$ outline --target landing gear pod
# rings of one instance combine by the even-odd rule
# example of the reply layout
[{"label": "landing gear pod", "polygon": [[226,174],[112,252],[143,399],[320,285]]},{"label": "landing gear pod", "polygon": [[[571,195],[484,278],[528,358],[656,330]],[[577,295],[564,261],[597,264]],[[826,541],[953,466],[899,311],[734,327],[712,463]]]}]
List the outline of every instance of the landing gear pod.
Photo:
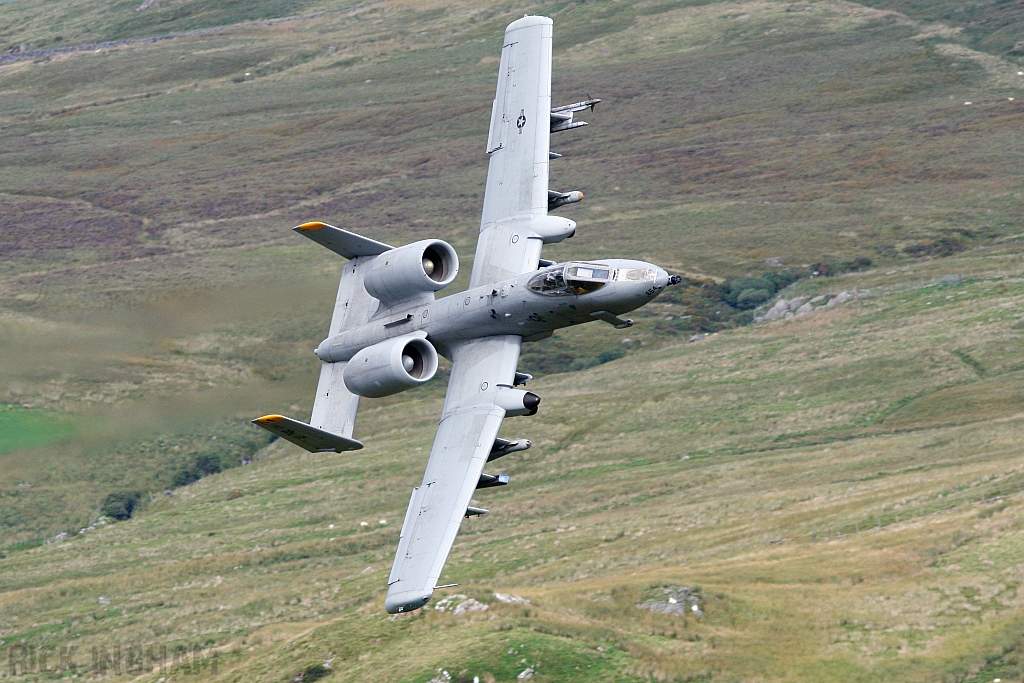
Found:
[{"label": "landing gear pod", "polygon": [[377,398],[392,395],[420,385],[430,380],[436,372],[438,365],[438,357],[433,345],[421,336],[409,335],[382,342],[364,349],[355,354],[345,367],[343,378],[346,386],[352,393],[365,397]]},{"label": "landing gear pod", "polygon": [[451,283],[457,275],[459,266],[458,257],[453,247],[441,240],[423,240],[385,252],[375,257],[364,279],[364,286],[367,292],[387,307],[395,303],[410,300],[420,295],[439,291]]}]

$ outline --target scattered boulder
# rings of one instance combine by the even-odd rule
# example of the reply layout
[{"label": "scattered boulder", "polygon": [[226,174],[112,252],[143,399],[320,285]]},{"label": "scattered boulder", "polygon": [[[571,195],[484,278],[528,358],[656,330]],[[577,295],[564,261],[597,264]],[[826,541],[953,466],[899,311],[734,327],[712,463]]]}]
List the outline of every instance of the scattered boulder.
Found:
[{"label": "scattered boulder", "polygon": [[699,606],[699,597],[691,592],[690,588],[682,586],[668,588],[663,590],[666,599],[646,602],[636,605],[637,609],[676,616],[684,616],[688,611],[700,617],[703,613]]},{"label": "scattered boulder", "polygon": [[532,678],[536,670],[532,667],[530,667],[521,672],[517,677],[517,679],[522,680],[527,680]]},{"label": "scattered boulder", "polygon": [[454,607],[458,602],[467,598],[467,596],[462,594],[458,594],[447,597],[440,600],[434,605],[434,609],[440,612],[444,612]]},{"label": "scattered boulder", "polygon": [[785,299],[779,299],[762,317],[763,320],[771,321],[778,319],[783,316],[786,311],[788,311],[788,301]]},{"label": "scattered boulder", "polygon": [[98,604],[104,605],[108,605],[111,604],[111,600],[105,597],[99,597],[98,602]]},{"label": "scattered boulder", "polygon": [[665,601],[653,601],[642,603],[637,605],[637,609],[645,609],[657,613],[669,614],[677,616],[683,616],[686,612],[686,608],[685,604],[676,602],[672,603]]},{"label": "scattered boulder", "polygon": [[478,601],[463,594],[457,594],[441,599],[433,606],[438,612],[452,611],[456,616],[460,616],[469,612],[480,611],[485,611],[489,608],[487,605]]},{"label": "scattered boulder", "polygon": [[708,335],[704,333],[697,333],[689,337],[689,342],[697,342],[707,337]]},{"label": "scattered boulder", "polygon": [[486,611],[490,608],[487,605],[472,598],[468,598],[456,606],[453,613],[456,616],[461,616],[470,612],[482,611]]},{"label": "scattered boulder", "polygon": [[501,602],[509,604],[516,604],[531,605],[531,600],[516,595],[500,593],[494,593],[495,598]]},{"label": "scattered boulder", "polygon": [[783,261],[778,257],[770,257],[772,258],[765,259],[764,263],[770,267],[783,267]]},{"label": "scattered boulder", "polygon": [[754,322],[764,322],[782,319],[788,319],[798,316],[802,316],[812,312],[818,308],[836,306],[861,297],[855,288],[851,292],[844,291],[834,296],[826,295],[819,295],[809,299],[805,296],[797,297],[790,300],[780,299],[765,313],[754,318]]},{"label": "scattered boulder", "polygon": [[826,303],[826,307],[830,307],[848,302],[851,298],[850,294],[844,291],[845,292],[841,292]]}]

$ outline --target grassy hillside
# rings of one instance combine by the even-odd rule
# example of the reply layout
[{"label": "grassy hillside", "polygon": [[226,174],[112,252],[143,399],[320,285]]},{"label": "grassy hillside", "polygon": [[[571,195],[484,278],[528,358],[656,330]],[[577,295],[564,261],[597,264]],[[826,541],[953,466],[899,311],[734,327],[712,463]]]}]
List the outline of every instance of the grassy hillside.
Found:
[{"label": "grassy hillside", "polygon": [[[511,681],[529,665],[539,681],[607,680],[978,681],[1020,676],[1020,565],[1024,485],[1019,456],[1022,423],[1020,305],[1024,297],[1024,267],[1015,252],[993,251],[899,271],[842,277],[843,288],[857,287],[865,298],[792,320],[756,325],[535,382],[545,404],[536,418],[508,420],[504,433],[534,438],[536,447],[493,464],[512,475],[511,486],[478,494],[491,515],[467,521],[442,580],[461,584],[456,591],[490,606],[460,617],[432,610],[395,621],[382,612],[383,594],[409,486],[420,477],[440,399],[373,406],[359,418],[366,451],[317,457],[278,442],[253,465],[214,475],[153,503],[140,517],[35,549],[9,552],[3,562],[2,639],[44,648],[164,644],[217,648],[219,673],[203,673],[208,680],[283,681],[330,659],[331,680],[427,681],[441,668],[458,680]],[[635,606],[674,586],[688,586],[699,596],[702,615],[656,615]],[[960,283],[932,284],[952,264],[969,276]],[[529,598],[529,606],[499,603],[495,591]],[[801,284],[807,294],[823,293],[834,281]]]},{"label": "grassy hillside", "polygon": [[[473,4],[162,1],[137,11],[138,3],[16,1],[0,9],[0,243],[0,648],[78,646],[77,666],[94,674],[91,647],[216,647],[220,680],[313,680],[326,660],[331,680],[510,681],[531,667],[537,680],[1012,680],[1020,675],[1020,392],[1024,83],[1019,12],[1008,3],[882,2],[618,2]],[[483,148],[502,29],[527,11],[555,20],[554,100],[602,97],[587,129],[554,136],[553,188],[583,190],[588,199],[561,211],[580,223],[576,238],[546,250],[546,258],[636,256],[690,276],[688,282],[643,311],[627,334],[595,323],[528,347],[522,361],[545,400],[538,417],[507,422],[506,433],[534,439],[534,449],[498,462],[514,484],[479,494],[492,515],[467,522],[444,580],[490,608],[460,616],[432,611],[392,622],[382,613],[382,595],[409,489],[421,475],[444,389],[441,379],[416,392],[365,403],[356,432],[369,446],[356,455],[314,457],[263,437],[247,419],[271,411],[308,415],[318,366],[309,352],[325,332],[341,263],[287,228],[317,218],[393,243],[438,236],[457,246],[468,279],[486,170]],[[868,272],[804,279],[782,292],[786,298],[859,290],[861,299],[792,320],[731,329],[753,317],[725,301],[730,281],[767,270],[843,272],[845,263]],[[104,497],[113,492],[140,492],[143,508],[133,519],[42,544],[96,521]],[[679,585],[691,588],[703,613],[676,617],[636,609]],[[168,39],[48,54],[39,50],[158,36]],[[179,474],[225,469],[183,488]],[[500,603],[494,591],[529,597],[531,605]]]},{"label": "grassy hillside", "polygon": [[[1021,233],[1021,58],[979,45],[955,20],[912,6],[904,14],[853,3],[601,3],[493,6],[384,3],[356,7],[301,4],[206,5],[170,0],[144,10],[80,0],[58,4],[21,0],[0,5],[7,44],[48,49],[41,30],[62,35],[61,45],[219,29],[161,42],[15,59],[0,65],[0,349],[0,381],[7,403],[81,414],[94,431],[125,444],[216,428],[270,409],[308,411],[316,369],[308,350],[324,333],[340,263],[333,255],[296,237],[286,228],[305,219],[323,219],[396,243],[437,235],[457,246],[469,273],[485,173],[484,139],[502,28],[526,10],[555,16],[555,100],[574,101],[587,92],[604,98],[587,129],[554,136],[554,148],[567,156],[552,166],[553,188],[585,190],[587,201],[562,210],[581,224],[576,238],[548,250],[550,258],[633,255],[700,278],[728,279],[762,271],[770,257],[807,274],[818,264],[861,262],[895,265],[1011,242]],[[643,314],[630,355],[734,323],[736,311],[715,301],[680,295]],[[622,353],[619,332],[590,325],[527,350],[523,369],[540,372],[587,367]],[[5,528],[8,540],[36,539],[41,527],[85,523],[94,508],[83,499],[62,519],[19,514],[32,525]],[[166,467],[123,475],[126,488],[160,490]],[[325,11],[314,18],[252,23]]]}]

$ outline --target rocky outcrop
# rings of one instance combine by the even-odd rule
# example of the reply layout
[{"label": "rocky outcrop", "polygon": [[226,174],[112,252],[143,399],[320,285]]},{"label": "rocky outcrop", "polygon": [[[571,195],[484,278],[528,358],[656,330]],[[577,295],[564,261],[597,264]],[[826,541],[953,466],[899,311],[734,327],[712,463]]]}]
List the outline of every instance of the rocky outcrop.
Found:
[{"label": "rocky outcrop", "polygon": [[461,616],[471,612],[486,611],[490,608],[485,604],[473,598],[469,598],[463,594],[457,594],[439,600],[433,607],[440,612],[450,611],[456,616]]},{"label": "rocky outcrop", "polygon": [[780,319],[786,319],[803,316],[812,313],[820,308],[832,308],[860,298],[859,292],[855,289],[851,291],[845,291],[832,295],[821,295],[810,298],[802,296],[787,300],[783,298],[778,300],[767,310],[755,314],[754,322],[768,322]]},{"label": "rocky outcrop", "polygon": [[649,601],[635,605],[638,609],[676,616],[682,616],[689,613],[699,616],[703,614],[703,610],[699,606],[700,600],[698,596],[693,593],[689,587],[678,586],[669,588],[663,590],[664,600]]},{"label": "rocky outcrop", "polygon": [[453,612],[454,616],[461,616],[471,612],[482,611],[486,611],[489,609],[487,605],[472,598],[468,598],[456,606]]}]

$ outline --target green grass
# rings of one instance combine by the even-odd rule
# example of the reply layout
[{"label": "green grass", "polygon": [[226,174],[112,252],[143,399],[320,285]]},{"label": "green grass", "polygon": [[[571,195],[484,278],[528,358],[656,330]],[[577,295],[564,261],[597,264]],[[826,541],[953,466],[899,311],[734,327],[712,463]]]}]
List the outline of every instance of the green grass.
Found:
[{"label": "green grass", "polygon": [[55,441],[65,439],[73,434],[75,430],[73,425],[66,415],[50,411],[32,410],[16,406],[8,405],[0,409],[0,454],[45,446]]},{"label": "green grass", "polygon": [[[543,411],[528,420],[509,420],[503,434],[533,438],[534,448],[494,463],[513,477],[509,487],[480,494],[491,515],[467,521],[441,580],[461,584],[455,590],[488,604],[489,610],[458,617],[434,610],[391,622],[380,606],[408,489],[420,477],[441,396],[366,403],[357,428],[367,450],[343,455],[312,455],[277,441],[255,464],[217,474],[154,501],[137,518],[51,545],[8,552],[2,563],[0,638],[49,649],[69,641],[84,648],[128,641],[216,646],[222,680],[283,680],[330,659],[333,680],[425,681],[445,670],[455,680],[513,681],[529,665],[539,681],[751,679],[929,681],[1015,671],[1016,581],[1022,491],[1018,452],[1024,398],[1017,396],[1019,303],[1024,295],[1024,265],[1013,251],[984,250],[887,274],[877,271],[839,277],[839,286],[867,293],[863,299],[802,318],[723,331],[700,342],[645,351],[580,372],[551,375],[530,385],[544,397]],[[700,595],[704,616],[669,617],[635,609],[666,586],[688,585]],[[807,295],[829,290],[837,280],[812,280],[795,285]],[[974,273],[956,286],[928,284],[949,271]],[[503,605],[492,596],[497,591],[527,596],[532,605]],[[984,377],[960,358],[964,353],[984,364]],[[98,611],[98,596],[112,600]]]}]

